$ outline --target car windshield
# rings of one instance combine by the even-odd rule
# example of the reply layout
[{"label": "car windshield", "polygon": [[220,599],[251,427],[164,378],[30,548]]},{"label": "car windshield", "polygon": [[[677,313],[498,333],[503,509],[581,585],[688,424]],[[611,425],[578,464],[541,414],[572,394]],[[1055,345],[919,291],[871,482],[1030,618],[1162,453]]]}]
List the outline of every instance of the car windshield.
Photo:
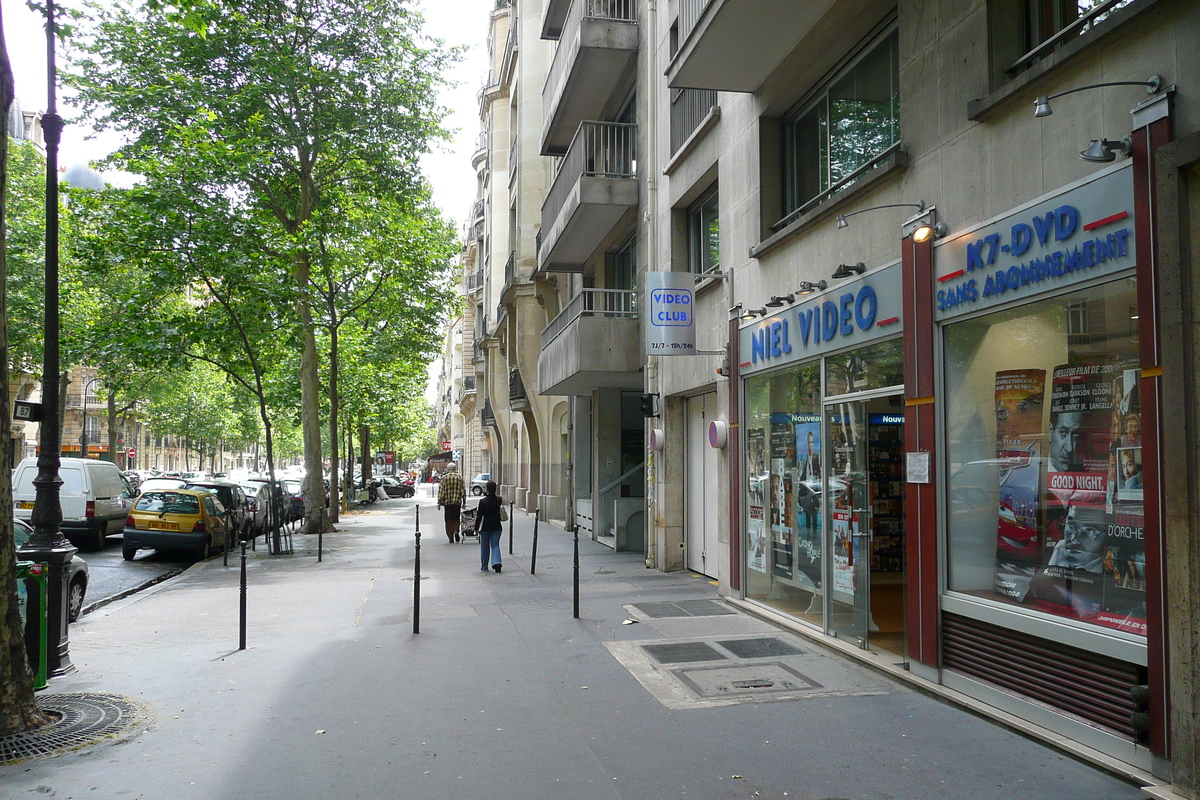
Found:
[{"label": "car windshield", "polygon": [[224,486],[216,486],[196,484],[188,484],[185,488],[190,490],[201,491],[215,495],[227,506],[231,504],[231,488]]},{"label": "car windshield", "polygon": [[135,510],[156,513],[200,514],[200,508],[199,497],[182,493],[166,491],[164,492],[150,492],[142,495],[136,503]]}]

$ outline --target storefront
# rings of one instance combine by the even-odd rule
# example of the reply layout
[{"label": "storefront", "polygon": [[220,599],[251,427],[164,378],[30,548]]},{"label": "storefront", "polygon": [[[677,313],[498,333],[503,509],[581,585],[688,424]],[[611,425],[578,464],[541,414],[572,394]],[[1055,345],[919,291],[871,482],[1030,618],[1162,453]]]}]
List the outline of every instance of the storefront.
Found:
[{"label": "storefront", "polygon": [[821,292],[799,297],[796,305],[743,326],[739,332],[744,502],[742,584],[745,597],[866,649],[878,649],[905,657],[906,573],[903,469],[904,435],[901,268],[896,262]]},{"label": "storefront", "polygon": [[1134,171],[1127,161],[940,242],[932,248],[934,356],[940,482],[940,663],[940,682],[1023,715],[1130,762],[1148,764],[1148,721],[1135,717],[1139,697],[1146,708],[1148,675],[1148,592],[1154,588],[1147,566],[1146,504],[1155,502],[1146,478],[1158,451],[1144,434],[1157,427],[1153,406],[1144,402],[1139,342],[1143,330],[1138,285]]}]

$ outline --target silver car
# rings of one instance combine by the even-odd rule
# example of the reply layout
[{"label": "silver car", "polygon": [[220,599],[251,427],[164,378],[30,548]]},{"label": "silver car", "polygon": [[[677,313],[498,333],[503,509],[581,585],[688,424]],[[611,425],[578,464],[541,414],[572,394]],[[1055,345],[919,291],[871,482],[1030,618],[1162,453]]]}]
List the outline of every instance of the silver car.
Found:
[{"label": "silver car", "polygon": [[[77,555],[73,555],[66,568],[66,579],[68,583],[68,616],[69,622],[75,622],[81,614],[88,582],[89,573],[86,561]],[[14,519],[14,531],[16,547],[20,548],[25,544],[33,533],[33,529],[26,521],[19,519]]]}]

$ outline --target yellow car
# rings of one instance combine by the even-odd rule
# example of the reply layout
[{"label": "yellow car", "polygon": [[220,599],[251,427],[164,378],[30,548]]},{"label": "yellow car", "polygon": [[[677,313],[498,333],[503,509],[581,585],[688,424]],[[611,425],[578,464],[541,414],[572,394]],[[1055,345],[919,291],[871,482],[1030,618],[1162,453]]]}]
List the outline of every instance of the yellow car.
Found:
[{"label": "yellow car", "polygon": [[227,547],[226,511],[216,496],[207,492],[182,489],[165,489],[146,492],[140,495],[126,519],[122,552],[125,560],[132,560],[139,549],[184,550],[192,552],[201,560],[207,559],[215,547]]}]

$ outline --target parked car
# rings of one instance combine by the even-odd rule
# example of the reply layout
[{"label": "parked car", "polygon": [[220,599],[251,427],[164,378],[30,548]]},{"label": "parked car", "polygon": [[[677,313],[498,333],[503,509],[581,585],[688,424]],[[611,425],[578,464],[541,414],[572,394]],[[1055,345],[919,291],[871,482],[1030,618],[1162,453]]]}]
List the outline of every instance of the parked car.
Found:
[{"label": "parked car", "polygon": [[389,498],[394,497],[404,498],[411,497],[415,494],[415,490],[411,480],[407,481],[397,477],[389,476],[378,476],[377,480],[381,482],[382,486]]},{"label": "parked car", "polygon": [[472,496],[482,496],[485,492],[487,483],[490,479],[490,473],[482,473],[475,476],[470,483],[469,491]]},{"label": "parked car", "polygon": [[292,478],[285,478],[281,482],[288,503],[286,520],[289,522],[302,519],[304,514],[303,484],[301,480]]},{"label": "parked car", "polygon": [[215,494],[221,502],[229,516],[231,533],[237,536],[238,540],[248,537],[250,526],[250,515],[248,511],[249,501],[241,486],[235,483],[215,479],[208,481],[195,481],[187,483],[183,488],[209,492]]},{"label": "parked car", "polygon": [[[70,622],[75,622],[81,614],[88,583],[89,575],[87,561],[74,554],[66,566],[66,578],[68,586],[68,618]],[[33,529],[26,521],[15,520],[14,530],[15,542],[18,549],[24,545],[33,533]]]},{"label": "parked car", "polygon": [[[113,462],[76,458],[61,458],[59,474],[63,482],[59,493],[63,516],[61,529],[66,538],[82,550],[101,550],[108,535],[120,533],[133,493],[117,466]],[[15,517],[28,521],[32,514],[36,492],[33,481],[38,472],[36,458],[30,457],[22,460],[14,471],[12,480]]]},{"label": "parked car", "polygon": [[209,492],[183,489],[146,492],[139,497],[126,519],[122,552],[124,560],[132,560],[139,549],[182,550],[191,552],[200,560],[207,559],[215,547],[226,547],[231,537],[224,508],[217,497]]},{"label": "parked car", "polygon": [[247,499],[247,513],[250,532],[251,537],[258,535],[264,535],[268,529],[268,488],[266,482],[247,482],[240,484]]},{"label": "parked car", "polygon": [[187,481],[178,477],[160,477],[144,480],[139,487],[139,493],[143,493],[153,491],[159,491],[182,488],[186,485]]}]

